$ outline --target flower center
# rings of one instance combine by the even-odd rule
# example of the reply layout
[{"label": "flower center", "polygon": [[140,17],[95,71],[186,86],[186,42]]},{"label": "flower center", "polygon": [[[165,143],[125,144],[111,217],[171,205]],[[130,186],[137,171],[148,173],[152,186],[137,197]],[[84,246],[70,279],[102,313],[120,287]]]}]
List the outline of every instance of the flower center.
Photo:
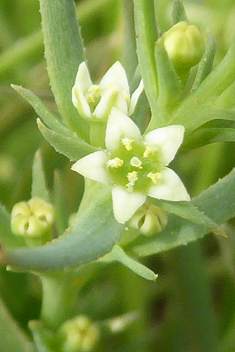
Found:
[{"label": "flower center", "polygon": [[85,97],[90,107],[93,113],[96,107],[100,101],[102,95],[101,90],[99,85],[92,85],[88,90],[85,95]]},{"label": "flower center", "polygon": [[164,167],[164,165],[160,162],[158,150],[152,147],[147,145],[143,142],[136,141],[127,137],[123,137],[119,148],[114,152],[110,154],[110,158],[106,165],[112,180],[112,183],[116,185],[120,185],[125,188],[130,192],[134,191],[143,193],[147,193],[151,186],[159,184],[161,181],[161,173]]}]

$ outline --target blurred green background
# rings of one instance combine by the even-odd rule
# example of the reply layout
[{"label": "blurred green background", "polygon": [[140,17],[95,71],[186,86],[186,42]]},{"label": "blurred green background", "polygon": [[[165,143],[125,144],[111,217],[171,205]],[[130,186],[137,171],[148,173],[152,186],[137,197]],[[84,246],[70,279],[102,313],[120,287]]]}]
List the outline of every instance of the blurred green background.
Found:
[{"label": "blurred green background", "polygon": [[[216,351],[216,346],[225,351],[235,352],[235,256],[234,225],[232,221],[228,226],[229,237],[227,239],[208,234],[201,242],[164,254],[146,259],[146,264],[159,275],[156,283],[147,282],[120,266],[108,266],[97,272],[90,282],[84,286],[80,293],[75,314],[88,314],[95,320],[100,321],[132,311],[139,311],[139,318],[122,333],[114,335],[106,334],[95,351],[112,352],[183,351]],[[36,123],[36,115],[31,107],[10,86],[11,82],[32,90],[36,94],[54,111],[56,107],[50,89],[43,52],[43,42],[40,25],[39,0],[0,0],[0,201],[9,211],[16,202],[30,198],[32,160],[37,149],[42,149],[49,188],[52,187],[54,169],[61,170],[69,213],[76,210],[82,186],[77,175],[70,171],[70,162],[64,157],[56,153],[39,133]],[[77,12],[85,44],[87,49],[86,53],[94,80],[99,79],[111,64],[121,59],[124,29],[122,0],[82,0],[76,2]],[[174,168],[184,181],[192,196],[197,194],[228,173],[235,165],[234,143],[217,144],[182,153],[174,164]],[[217,45],[215,65],[222,59],[228,48],[235,29],[235,0],[184,0],[189,21],[198,25],[205,34],[208,27],[215,37]],[[41,290],[39,282],[32,275],[9,272],[0,267],[0,295],[13,316],[27,332],[27,321],[39,316]],[[203,299],[198,297],[197,310],[185,296],[185,292],[194,291],[194,282],[199,282],[202,286],[196,288],[207,295],[211,305],[210,317],[211,331],[203,331]],[[170,27],[172,1],[168,0],[157,1],[159,25],[163,32]],[[180,275],[176,268],[181,266],[185,268],[185,276]],[[208,345],[207,339],[211,333],[215,343]],[[194,334],[195,326],[201,325],[199,335]]]}]

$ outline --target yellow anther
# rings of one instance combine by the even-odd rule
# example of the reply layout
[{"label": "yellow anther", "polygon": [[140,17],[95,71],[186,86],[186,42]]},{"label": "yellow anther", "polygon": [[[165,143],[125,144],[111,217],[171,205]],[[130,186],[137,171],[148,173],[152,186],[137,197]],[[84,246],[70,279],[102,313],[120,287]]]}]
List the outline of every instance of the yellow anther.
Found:
[{"label": "yellow anther", "polygon": [[141,160],[137,157],[132,157],[130,161],[130,164],[133,166],[141,169],[142,168],[142,164]]},{"label": "yellow anther", "polygon": [[126,149],[128,151],[132,150],[132,144],[134,141],[135,140],[125,137],[123,138],[122,139],[122,143]]},{"label": "yellow anther", "polygon": [[148,158],[149,156],[154,154],[156,150],[149,146],[146,146],[145,152],[144,152],[143,156],[144,158]]},{"label": "yellow anther", "polygon": [[121,167],[123,165],[124,161],[121,159],[117,157],[116,157],[113,159],[108,160],[107,165],[108,167],[117,168]]},{"label": "yellow anther", "polygon": [[155,184],[157,184],[157,182],[161,177],[161,173],[157,172],[155,173],[152,172],[148,173],[147,177],[151,179],[151,181]]},{"label": "yellow anther", "polygon": [[128,181],[129,181],[128,186],[133,186],[138,179],[138,173],[136,171],[131,171],[133,172],[129,172],[127,175]]},{"label": "yellow anther", "polygon": [[86,98],[87,102],[91,104],[95,104],[101,97],[101,93],[100,86],[98,85],[92,85],[88,90],[86,94]]}]

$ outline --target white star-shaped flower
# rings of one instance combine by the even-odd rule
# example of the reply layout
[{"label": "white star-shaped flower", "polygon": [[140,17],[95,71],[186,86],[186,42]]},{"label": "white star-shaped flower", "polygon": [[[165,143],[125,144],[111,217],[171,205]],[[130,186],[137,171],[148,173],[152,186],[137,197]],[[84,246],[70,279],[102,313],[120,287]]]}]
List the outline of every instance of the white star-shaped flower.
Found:
[{"label": "white star-shaped flower", "polygon": [[140,206],[145,202],[147,195],[151,197],[161,199],[173,201],[188,201],[190,198],[182,182],[176,173],[166,166],[171,162],[183,140],[184,131],[184,127],[180,125],[173,125],[156,129],[148,133],[142,137],[139,129],[131,119],[127,115],[115,108],[112,108],[107,124],[105,143],[107,149],[90,154],[79,160],[72,167],[73,170],[88,178],[112,186],[113,209],[116,220],[121,223],[128,221]]},{"label": "white star-shaped flower", "polygon": [[120,62],[115,62],[103,77],[98,85],[94,85],[91,80],[88,68],[85,62],[82,62],[79,66],[74,86],[72,90],[72,100],[74,105],[77,109],[79,114],[84,118],[90,120],[106,121],[113,106],[117,108],[126,114],[130,115],[133,113],[139,97],[143,89],[143,83],[141,81],[139,86],[130,97],[130,95],[127,77],[125,71]]}]

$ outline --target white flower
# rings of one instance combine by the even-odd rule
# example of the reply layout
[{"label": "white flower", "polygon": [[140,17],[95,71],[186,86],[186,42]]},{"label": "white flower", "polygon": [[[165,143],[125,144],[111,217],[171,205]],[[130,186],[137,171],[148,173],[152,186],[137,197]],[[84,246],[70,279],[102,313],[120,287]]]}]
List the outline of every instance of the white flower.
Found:
[{"label": "white flower", "polygon": [[72,89],[72,100],[74,105],[77,109],[79,114],[84,118],[89,120],[92,119],[102,121],[106,121],[113,106],[117,108],[126,114],[130,115],[133,113],[139,97],[143,89],[143,84],[142,81],[130,98],[130,95],[128,82],[125,71],[121,64],[117,61],[106,73],[98,85],[94,85],[91,80],[89,72],[86,63],[82,62],[79,66],[74,86]]},{"label": "white flower", "polygon": [[107,123],[106,137],[105,141],[107,150],[97,151],[84,157],[76,162],[72,167],[73,170],[90,179],[112,186],[113,209],[115,218],[118,222],[123,223],[130,219],[139,207],[145,202],[147,195],[151,197],[161,199],[173,201],[188,201],[190,198],[182,182],[174,171],[166,166],[171,162],[183,140],[184,131],[184,127],[179,125],[173,125],[156,129],[142,137],[139,129],[129,117],[113,107]]}]

